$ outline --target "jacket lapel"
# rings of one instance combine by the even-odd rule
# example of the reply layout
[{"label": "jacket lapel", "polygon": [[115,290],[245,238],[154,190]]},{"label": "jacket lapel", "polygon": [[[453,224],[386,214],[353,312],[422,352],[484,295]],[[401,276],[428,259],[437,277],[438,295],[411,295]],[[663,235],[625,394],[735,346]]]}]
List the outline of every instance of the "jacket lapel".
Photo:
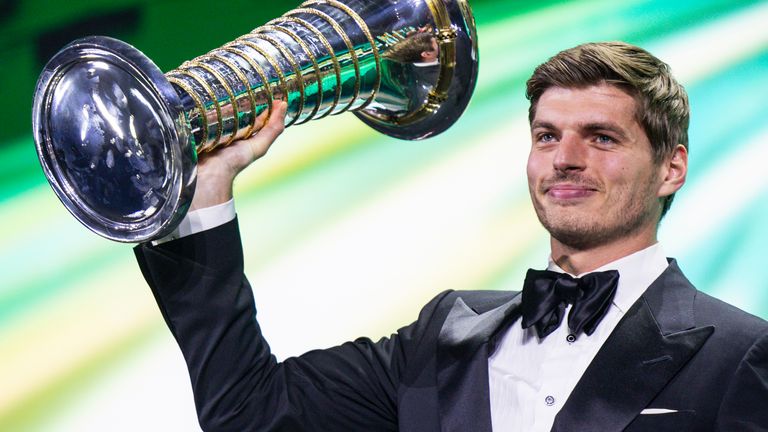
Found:
[{"label": "jacket lapel", "polygon": [[667,269],[629,310],[592,361],[555,420],[552,431],[594,430],[615,431],[623,430],[653,399],[700,348],[715,329],[711,326],[695,328],[692,306],[697,292],[681,273],[673,260]]},{"label": "jacket lapel", "polygon": [[498,331],[517,319],[519,313],[520,295],[507,302],[486,312],[479,314],[468,306],[461,298],[457,298],[439,334],[437,354],[437,379],[440,408],[441,430],[445,432],[456,431],[491,432],[489,385],[488,369],[489,341]]}]

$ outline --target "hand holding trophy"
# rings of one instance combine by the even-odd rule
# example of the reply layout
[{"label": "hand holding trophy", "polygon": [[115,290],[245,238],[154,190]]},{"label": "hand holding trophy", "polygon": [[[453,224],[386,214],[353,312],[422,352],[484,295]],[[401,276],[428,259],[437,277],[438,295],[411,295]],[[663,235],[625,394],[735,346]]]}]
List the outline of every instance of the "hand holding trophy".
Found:
[{"label": "hand holding trophy", "polygon": [[285,127],[350,111],[373,128],[395,138],[416,140],[436,135],[451,126],[465,110],[473,91],[478,71],[477,35],[473,15],[465,0],[308,0],[301,6],[235,40],[163,75],[154,63],[134,47],[112,38],[92,36],[71,42],[50,60],[40,76],[34,98],[33,130],[40,162],[52,187],[67,209],[84,225],[101,236],[120,242],[141,242],[160,238],[172,232],[188,210],[196,187],[197,156],[251,136],[266,125],[276,101],[285,101]]}]

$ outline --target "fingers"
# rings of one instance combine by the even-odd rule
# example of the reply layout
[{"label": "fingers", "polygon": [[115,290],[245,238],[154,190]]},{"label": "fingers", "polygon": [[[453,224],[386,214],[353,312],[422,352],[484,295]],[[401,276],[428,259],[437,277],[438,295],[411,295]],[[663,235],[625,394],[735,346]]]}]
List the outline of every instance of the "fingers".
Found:
[{"label": "fingers", "polygon": [[287,103],[282,101],[274,101],[272,108],[272,113],[266,125],[254,136],[246,140],[251,151],[252,157],[252,162],[264,155],[272,144],[284,130],[285,119],[287,108]]},{"label": "fingers", "polygon": [[[200,155],[197,167],[197,185],[192,204],[193,209],[209,207],[225,202],[232,198],[232,184],[236,176],[251,163],[265,154],[271,145],[283,131],[287,107],[287,103],[277,100],[272,107],[272,113],[266,125],[252,137],[245,140],[237,141],[228,146],[223,146],[212,152]],[[267,116],[267,109],[262,114]]]}]

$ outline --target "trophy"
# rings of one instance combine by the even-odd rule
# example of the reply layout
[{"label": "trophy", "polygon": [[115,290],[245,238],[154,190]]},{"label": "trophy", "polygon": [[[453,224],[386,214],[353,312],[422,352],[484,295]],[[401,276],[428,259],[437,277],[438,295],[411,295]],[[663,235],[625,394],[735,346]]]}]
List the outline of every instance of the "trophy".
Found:
[{"label": "trophy", "polygon": [[478,57],[475,21],[466,0],[307,0],[301,6],[236,39],[165,74],[138,49],[113,38],[94,36],[76,40],[59,51],[46,65],[38,81],[34,98],[33,129],[38,155],[48,181],[63,204],[86,227],[105,238],[122,242],[142,242],[161,238],[171,233],[187,212],[195,190],[197,157],[260,131],[271,114],[273,100],[287,102],[286,127],[350,111],[370,127],[394,138],[417,140],[433,136],[449,128],[466,109],[477,79]]}]

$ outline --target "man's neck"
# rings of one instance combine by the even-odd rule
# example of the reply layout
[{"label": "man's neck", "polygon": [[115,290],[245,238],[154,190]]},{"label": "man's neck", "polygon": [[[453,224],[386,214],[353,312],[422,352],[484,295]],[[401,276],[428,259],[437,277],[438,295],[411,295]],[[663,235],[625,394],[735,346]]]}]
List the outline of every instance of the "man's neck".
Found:
[{"label": "man's neck", "polygon": [[580,275],[592,271],[609,263],[649,247],[657,242],[656,233],[654,229],[651,233],[621,239],[614,242],[587,248],[575,248],[562,243],[551,237],[552,260],[565,271],[574,275]]}]

